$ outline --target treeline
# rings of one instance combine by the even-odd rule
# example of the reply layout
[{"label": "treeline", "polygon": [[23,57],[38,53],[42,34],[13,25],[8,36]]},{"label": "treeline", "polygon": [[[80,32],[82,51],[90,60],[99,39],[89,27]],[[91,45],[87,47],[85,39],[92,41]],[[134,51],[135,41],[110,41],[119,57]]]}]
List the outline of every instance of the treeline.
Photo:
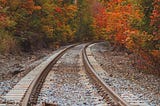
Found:
[{"label": "treeline", "polygon": [[152,69],[156,70],[160,72],[160,42],[160,1],[158,0],[99,0],[100,1],[99,3],[95,2],[94,5],[95,12],[94,17],[96,21],[95,22],[96,31],[98,35],[102,35],[111,42],[112,42],[114,46],[122,47],[123,48],[124,47],[130,50],[130,52],[133,52],[138,55],[138,58],[136,62],[139,67],[144,70]]},{"label": "treeline", "polygon": [[92,38],[93,39],[94,34],[92,30],[93,30],[91,25],[92,23],[92,18],[88,9],[89,5],[86,0],[0,0],[0,53],[4,53],[8,52],[13,53],[18,50],[21,51],[30,51],[35,49],[44,48],[54,48],[60,45],[64,45],[68,43],[88,40]]},{"label": "treeline", "polygon": [[160,65],[160,14],[160,0],[0,0],[0,53],[13,53],[16,51],[30,51],[35,49],[44,48],[55,48],[60,45],[64,45],[68,43],[87,41],[102,39],[104,40],[108,40],[115,46],[128,49],[142,58],[141,60],[136,63],[142,64],[142,60],[146,62],[145,65],[140,65],[144,68],[150,68],[148,67],[159,69]]}]

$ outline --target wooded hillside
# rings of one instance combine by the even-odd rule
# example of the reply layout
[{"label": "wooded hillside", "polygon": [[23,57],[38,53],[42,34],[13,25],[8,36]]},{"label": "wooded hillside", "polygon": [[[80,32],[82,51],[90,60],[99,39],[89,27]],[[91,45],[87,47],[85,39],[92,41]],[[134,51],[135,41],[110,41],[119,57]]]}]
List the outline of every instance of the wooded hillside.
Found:
[{"label": "wooded hillside", "polygon": [[[145,64],[158,69],[160,62],[160,0],[0,0],[0,53],[14,53],[18,51],[29,51],[44,48],[55,48],[60,45],[64,45],[68,43],[96,40],[107,40],[111,42],[115,47],[126,48],[131,52],[129,53],[135,53],[148,63]],[[144,68],[148,68],[143,66],[142,66]]]}]

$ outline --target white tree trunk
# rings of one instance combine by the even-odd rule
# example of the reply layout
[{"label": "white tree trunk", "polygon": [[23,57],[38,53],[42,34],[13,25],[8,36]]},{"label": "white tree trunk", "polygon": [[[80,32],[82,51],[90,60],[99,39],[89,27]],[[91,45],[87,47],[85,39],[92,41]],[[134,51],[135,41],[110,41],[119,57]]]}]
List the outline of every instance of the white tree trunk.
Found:
[{"label": "white tree trunk", "polygon": [[77,0],[75,0],[74,3],[77,4]]}]

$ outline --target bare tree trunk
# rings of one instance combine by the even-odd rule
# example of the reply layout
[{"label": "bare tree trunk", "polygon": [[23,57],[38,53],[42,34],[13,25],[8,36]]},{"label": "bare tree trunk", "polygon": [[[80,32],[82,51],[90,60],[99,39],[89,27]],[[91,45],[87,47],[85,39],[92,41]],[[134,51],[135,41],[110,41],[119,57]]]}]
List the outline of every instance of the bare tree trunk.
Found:
[{"label": "bare tree trunk", "polygon": [[77,4],[77,0],[74,0],[74,4]]}]

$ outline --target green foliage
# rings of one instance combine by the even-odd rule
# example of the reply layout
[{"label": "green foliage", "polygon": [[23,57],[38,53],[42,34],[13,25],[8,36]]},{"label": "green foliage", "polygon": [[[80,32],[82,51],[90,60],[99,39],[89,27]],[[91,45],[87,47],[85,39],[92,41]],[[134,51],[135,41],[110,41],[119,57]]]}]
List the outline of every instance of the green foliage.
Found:
[{"label": "green foliage", "polygon": [[[156,5],[156,0],[109,0],[47,0],[0,0],[0,52],[7,51],[13,51],[13,48],[18,46],[25,51],[45,47],[51,47],[58,44],[60,45],[72,42],[79,41],[87,41],[101,39],[110,39],[119,41],[123,41],[123,44],[125,44],[125,40],[130,37],[130,41],[133,43],[134,39],[140,42],[144,37],[147,39],[143,40],[139,46],[142,49],[150,51],[154,51],[154,55],[156,54],[155,50],[159,50],[159,37],[157,33],[159,33],[159,15],[157,15],[159,11],[158,3]],[[137,30],[148,32],[150,35],[149,36],[153,36],[151,40],[148,40],[147,35],[142,36],[142,34],[135,34],[134,36],[130,36],[128,33],[132,32],[132,31],[137,33]],[[95,6],[99,6],[101,1],[100,11],[95,9],[99,9]],[[154,33],[155,32],[154,36],[150,34]],[[97,17],[94,16],[96,13]],[[136,16],[138,18],[133,18]],[[117,34],[117,36],[114,35]]]},{"label": "green foliage", "polygon": [[15,47],[16,49],[16,42],[14,38],[7,32],[3,30],[0,30],[0,53],[7,53],[12,52],[16,52]]},{"label": "green foliage", "polygon": [[84,0],[79,0],[78,3],[78,9],[79,7],[77,18],[76,16],[77,20],[77,26],[78,24],[76,35],[76,40],[78,41],[82,41],[89,40],[95,38],[94,36],[95,36],[93,24],[93,17],[91,13],[91,9],[90,11],[91,7],[89,6],[91,6],[88,1]]},{"label": "green foliage", "polygon": [[152,34],[153,29],[150,25],[151,20],[150,17],[152,13],[153,9],[153,1],[155,0],[140,0],[136,2],[140,2],[139,3],[141,7],[142,12],[144,15],[142,19],[142,21],[139,29],[142,31],[145,31],[149,33],[150,34]]}]

